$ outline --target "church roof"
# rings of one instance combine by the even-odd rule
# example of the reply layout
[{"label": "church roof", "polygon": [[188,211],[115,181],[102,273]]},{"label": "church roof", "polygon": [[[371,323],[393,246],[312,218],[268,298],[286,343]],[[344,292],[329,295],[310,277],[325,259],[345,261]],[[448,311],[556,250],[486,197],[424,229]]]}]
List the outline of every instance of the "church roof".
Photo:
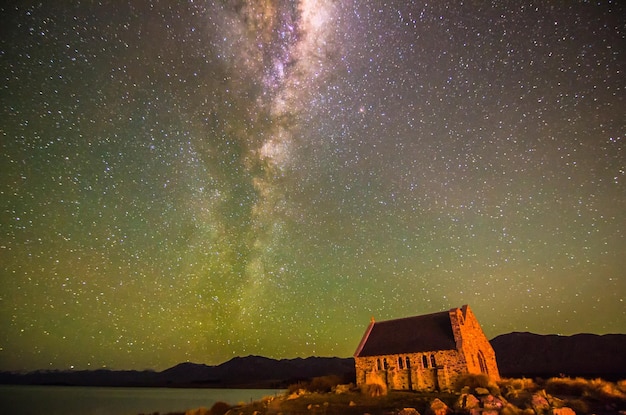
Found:
[{"label": "church roof", "polygon": [[435,351],[442,350],[456,350],[456,345],[452,328],[449,311],[431,314],[378,322],[372,320],[356,352],[355,357],[373,356]]}]

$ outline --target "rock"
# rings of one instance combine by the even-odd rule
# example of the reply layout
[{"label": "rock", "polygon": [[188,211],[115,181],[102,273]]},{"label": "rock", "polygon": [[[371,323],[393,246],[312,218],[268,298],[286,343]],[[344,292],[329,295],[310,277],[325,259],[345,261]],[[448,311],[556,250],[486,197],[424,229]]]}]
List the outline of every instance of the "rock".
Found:
[{"label": "rock", "polygon": [[503,399],[504,398],[498,398],[492,395],[488,395],[481,398],[481,402],[483,407],[487,410],[495,410],[499,411],[503,408],[506,403]]},{"label": "rock", "polygon": [[475,388],[475,393],[480,396],[487,395],[491,394],[487,388],[480,387],[476,387],[478,388]]},{"label": "rock", "polygon": [[404,408],[398,412],[397,415],[420,415],[418,411],[414,408]]},{"label": "rock", "polygon": [[350,407],[352,407],[356,406],[356,403],[354,401],[350,401],[349,404]]},{"label": "rock", "polygon": [[547,396],[544,390],[534,393],[531,398],[531,406],[537,415],[547,414],[550,410],[550,406],[548,401]]},{"label": "rock", "polygon": [[447,415],[452,412],[450,408],[442,401],[438,398],[435,398],[430,404],[429,409],[428,407],[427,413],[431,415]]},{"label": "rock", "polygon": [[568,407],[563,407],[559,408],[553,408],[552,411],[552,415],[576,415],[575,411],[572,409]]},{"label": "rock", "polygon": [[287,396],[286,400],[291,400],[299,398],[299,397],[304,395],[307,394],[307,391],[303,389],[298,389],[298,390],[294,392]]},{"label": "rock", "polygon": [[475,409],[480,407],[480,400],[473,395],[468,393],[463,393],[465,394],[460,395],[457,401],[455,402],[454,407],[456,410],[469,412],[471,409]]},{"label": "rock", "polygon": [[339,384],[334,387],[334,392],[337,394],[343,394],[348,393],[351,389],[352,385],[350,384]]}]

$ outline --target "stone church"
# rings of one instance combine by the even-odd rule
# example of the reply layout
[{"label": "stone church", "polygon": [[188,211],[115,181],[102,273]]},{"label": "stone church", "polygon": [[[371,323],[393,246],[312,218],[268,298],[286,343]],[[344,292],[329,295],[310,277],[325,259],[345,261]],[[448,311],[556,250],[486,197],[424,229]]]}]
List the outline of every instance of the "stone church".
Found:
[{"label": "stone church", "polygon": [[451,390],[458,377],[465,374],[484,374],[494,381],[500,379],[494,351],[469,306],[465,305],[451,310],[431,314],[378,322],[372,319],[354,355],[355,359],[357,386],[373,383],[386,385],[388,389],[403,390]]}]

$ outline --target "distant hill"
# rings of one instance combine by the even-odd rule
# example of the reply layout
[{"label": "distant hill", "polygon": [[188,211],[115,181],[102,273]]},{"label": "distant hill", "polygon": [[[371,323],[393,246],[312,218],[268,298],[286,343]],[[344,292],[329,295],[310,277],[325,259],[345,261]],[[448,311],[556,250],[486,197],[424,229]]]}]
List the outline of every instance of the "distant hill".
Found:
[{"label": "distant hill", "polygon": [[599,377],[610,380],[626,379],[626,334],[609,334],[605,335],[585,334],[578,334],[570,336],[548,335],[543,335],[521,332],[515,332],[498,336],[490,341],[495,351],[498,365],[501,375],[505,377],[550,377],[562,375],[573,377],[578,376],[590,378]]},{"label": "distant hill", "polygon": [[347,383],[354,380],[354,362],[352,358],[316,357],[275,360],[259,356],[235,357],[217,366],[191,363],[182,363],[161,372],[147,371],[116,371],[106,370],[84,371],[37,371],[24,374],[0,372],[0,384],[57,385],[80,386],[192,387],[235,388],[283,388],[298,381],[326,375],[338,375],[345,378]]},{"label": "distant hill", "polygon": [[298,381],[326,375],[338,375],[347,378],[349,382],[355,376],[354,362],[352,358],[320,357],[314,357],[277,360],[259,356],[235,357],[234,358],[217,366],[209,366],[186,363],[178,365],[157,374],[161,379],[161,383],[165,382],[175,384],[191,384],[208,386],[249,387],[283,387]]},{"label": "distant hill", "polygon": [[[160,372],[150,371],[116,371],[106,370],[84,371],[37,371],[24,374],[0,372],[0,384],[95,386],[191,387],[236,388],[283,388],[298,381],[326,375],[337,375],[343,377],[346,383],[355,381],[354,358],[316,357],[277,360],[259,356],[235,357],[217,366],[192,363],[182,363]],[[543,335],[516,332],[498,336],[491,340],[496,356],[500,372],[503,377],[551,377],[563,374],[568,376],[599,377],[609,380],[626,379],[626,334],[595,335],[591,334],[580,334],[571,336]]]}]

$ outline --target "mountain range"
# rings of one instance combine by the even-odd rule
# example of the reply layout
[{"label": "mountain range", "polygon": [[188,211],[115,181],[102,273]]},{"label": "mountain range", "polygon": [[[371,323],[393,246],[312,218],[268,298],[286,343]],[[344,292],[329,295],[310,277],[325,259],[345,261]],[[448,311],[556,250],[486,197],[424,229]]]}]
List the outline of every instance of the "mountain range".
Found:
[{"label": "mountain range", "polygon": [[[160,372],[152,371],[114,371],[105,369],[92,371],[38,371],[26,373],[0,372],[0,384],[96,386],[189,387],[238,388],[283,388],[298,381],[326,375],[338,375],[348,382],[353,382],[355,377],[354,360],[350,358],[326,357],[314,357],[277,360],[259,356],[235,357],[217,366],[192,363],[182,363]],[[571,336],[545,335],[516,332],[498,336],[491,340],[502,377],[548,377],[564,375],[570,376],[599,377],[609,380],[626,379],[626,334],[609,334],[605,335],[581,334]]]},{"label": "mountain range", "polygon": [[578,334],[570,336],[552,335],[541,335],[524,332],[515,332],[495,337],[490,342],[496,353],[496,357],[500,373],[505,377],[540,377],[545,378],[563,375],[572,377],[577,376],[589,378],[601,377],[607,380],[626,379],[626,334],[608,334],[604,335],[586,334]]}]

